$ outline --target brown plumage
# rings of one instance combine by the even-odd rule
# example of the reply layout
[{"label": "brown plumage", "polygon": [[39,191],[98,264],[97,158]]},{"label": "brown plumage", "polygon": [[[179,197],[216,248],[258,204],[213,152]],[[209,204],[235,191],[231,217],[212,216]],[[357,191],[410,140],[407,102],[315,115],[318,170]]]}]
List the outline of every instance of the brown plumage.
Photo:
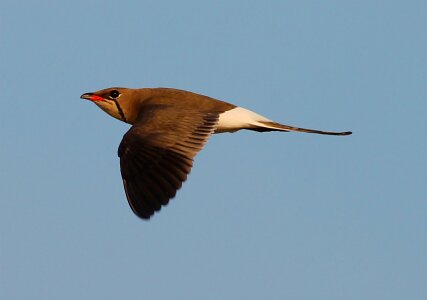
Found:
[{"label": "brown plumage", "polygon": [[143,89],[109,88],[93,93],[82,94],[81,98],[90,100],[113,117],[133,125],[124,136],[118,150],[122,179],[129,204],[136,215],[144,219],[148,219],[172,198],[190,173],[195,155],[202,149],[212,133],[232,132],[242,129],[258,131],[297,131],[329,135],[348,135],[352,132],[329,132],[295,127],[277,123],[250,111],[216,99],[186,91],[165,88]]}]

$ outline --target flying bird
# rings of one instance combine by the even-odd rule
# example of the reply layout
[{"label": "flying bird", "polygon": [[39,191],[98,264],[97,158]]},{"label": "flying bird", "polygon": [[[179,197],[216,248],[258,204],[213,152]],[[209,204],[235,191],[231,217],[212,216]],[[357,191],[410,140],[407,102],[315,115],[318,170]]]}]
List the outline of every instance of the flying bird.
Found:
[{"label": "flying bird", "polygon": [[187,91],[168,88],[150,88],[134,89],[116,87],[83,94],[80,98],[90,100],[111,116],[132,126],[124,136],[118,149],[121,174],[128,203],[135,214],[142,219],[148,219],[170,201],[186,179],[191,170],[193,163],[193,159],[203,147],[213,133],[233,132],[243,129],[260,132],[277,131],[287,132],[292,131],[341,136],[349,135],[353,132],[332,132],[301,128],[282,124],[273,121],[247,109],[222,101],[202,95]]}]

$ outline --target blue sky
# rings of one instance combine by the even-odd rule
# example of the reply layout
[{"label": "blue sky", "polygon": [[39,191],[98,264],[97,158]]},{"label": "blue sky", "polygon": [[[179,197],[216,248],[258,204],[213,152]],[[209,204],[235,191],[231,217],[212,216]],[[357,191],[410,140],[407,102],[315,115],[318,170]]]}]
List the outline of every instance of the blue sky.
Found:
[{"label": "blue sky", "polygon": [[[426,299],[427,259],[426,115],[427,81],[426,1],[228,1],[153,1],[124,3],[105,1],[49,1],[31,2],[3,1],[0,5],[1,82],[0,215],[0,299],[396,299]],[[245,107],[282,123],[317,129],[355,131],[351,137],[331,137],[306,134],[241,132],[214,136],[197,158],[191,175],[170,205],[148,222],[135,218],[127,204],[120,177],[117,147],[128,126],[107,116],[93,104],[79,99],[80,94],[112,86],[141,87],[175,87],[201,93]]]}]

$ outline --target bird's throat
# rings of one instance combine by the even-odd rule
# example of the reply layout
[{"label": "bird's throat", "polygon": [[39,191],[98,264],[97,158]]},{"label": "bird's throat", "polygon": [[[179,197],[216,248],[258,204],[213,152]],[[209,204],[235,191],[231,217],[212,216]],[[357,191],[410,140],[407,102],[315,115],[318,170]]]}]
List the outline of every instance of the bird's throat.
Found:
[{"label": "bird's throat", "polygon": [[117,100],[113,100],[115,104],[117,109],[122,121],[127,123],[127,120],[121,107]]},{"label": "bird's throat", "polygon": [[98,101],[94,102],[95,104],[105,112],[111,116],[119,120],[127,123],[127,120],[123,111],[120,105],[117,101],[110,100],[108,101]]}]

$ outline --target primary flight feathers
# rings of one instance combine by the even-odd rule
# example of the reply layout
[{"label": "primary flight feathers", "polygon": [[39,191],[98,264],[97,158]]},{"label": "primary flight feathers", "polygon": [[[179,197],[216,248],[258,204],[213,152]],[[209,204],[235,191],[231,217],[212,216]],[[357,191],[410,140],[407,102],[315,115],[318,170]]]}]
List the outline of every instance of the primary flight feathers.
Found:
[{"label": "primary flight feathers", "polygon": [[308,129],[285,125],[275,122],[253,112],[226,102],[191,92],[167,88],[147,88],[139,89],[117,88],[108,88],[96,92],[83,94],[81,98],[89,100],[113,117],[132,125],[121,141],[118,152],[120,159],[120,168],[127,199],[131,208],[136,215],[144,219],[148,219],[172,198],[190,173],[194,157],[204,146],[211,134],[226,132],[233,132],[243,129],[261,132],[270,131],[294,131],[330,135],[350,135],[352,132],[332,132]]}]

